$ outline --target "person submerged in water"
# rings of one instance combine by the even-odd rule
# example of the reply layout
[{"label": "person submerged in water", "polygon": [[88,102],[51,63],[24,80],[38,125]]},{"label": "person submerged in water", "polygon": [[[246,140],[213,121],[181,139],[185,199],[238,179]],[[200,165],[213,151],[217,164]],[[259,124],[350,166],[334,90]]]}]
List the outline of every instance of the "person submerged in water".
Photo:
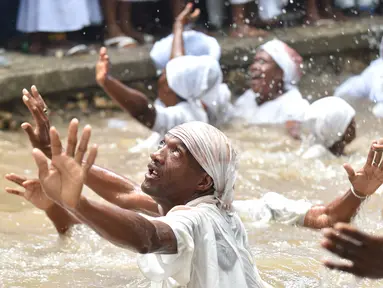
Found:
[{"label": "person submerged in water", "polygon": [[286,125],[289,134],[296,138],[299,136],[294,125],[288,125],[289,122],[297,121],[301,121],[304,115],[304,111],[309,105],[308,101],[303,98],[299,90],[297,85],[301,78],[302,71],[302,57],[292,48],[285,43],[277,39],[273,39],[260,46],[255,55],[254,60],[249,69],[249,73],[251,78],[250,87],[244,94],[239,97],[234,106],[233,118],[243,119],[250,124],[269,124],[273,125],[278,124]]},{"label": "person submerged in water", "polygon": [[[48,117],[44,112],[47,108],[37,90],[33,87],[31,96],[25,89],[23,99],[36,121],[36,130],[28,123],[21,124],[35,148],[33,155],[39,170],[39,180],[26,180],[13,174],[6,175],[7,179],[27,188],[26,192],[7,188],[7,192],[22,196],[46,213],[60,233],[64,233],[76,223],[86,224],[112,243],[142,254],[138,261],[142,273],[152,281],[159,282],[168,287],[232,287],[239,284],[243,287],[266,287],[251,259],[244,227],[235,209],[241,204],[233,203],[235,182],[237,173],[237,155],[231,143],[221,131],[205,123],[191,122],[175,127],[168,132],[158,151],[152,153],[145,179],[141,187],[124,177],[94,165],[98,148],[92,146],[87,161],[82,161],[90,138],[91,128],[87,125],[77,146],[78,120],[73,120],[69,126],[67,147],[64,152],[57,130],[50,128]],[[295,222],[311,228],[331,227],[338,222],[349,222],[363,202],[361,198],[373,194],[382,183],[383,171],[368,161],[357,174],[349,165],[345,166],[352,188],[328,205],[306,206],[294,214]],[[266,200],[271,215],[280,215],[282,220],[292,217],[288,210],[296,211],[296,201],[285,201],[287,208]],[[110,204],[101,204],[91,200],[81,194],[84,183]],[[368,159],[383,156],[374,149],[383,149],[383,139],[371,146]],[[137,213],[138,211],[158,217],[149,218]],[[48,158],[52,158],[52,165],[48,165]]]},{"label": "person submerged in water", "polygon": [[356,133],[355,110],[347,102],[340,98],[336,97],[325,97],[313,102],[306,110],[302,126],[309,134],[308,141],[311,145],[309,149],[302,154],[302,158],[307,159],[311,159],[327,155],[336,156],[344,155],[345,147],[353,141],[356,137]]}]

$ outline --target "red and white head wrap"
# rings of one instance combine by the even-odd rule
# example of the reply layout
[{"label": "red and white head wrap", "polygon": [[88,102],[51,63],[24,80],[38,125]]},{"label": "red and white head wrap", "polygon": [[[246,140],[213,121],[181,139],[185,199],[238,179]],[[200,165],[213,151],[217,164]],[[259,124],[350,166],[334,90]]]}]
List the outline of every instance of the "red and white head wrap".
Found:
[{"label": "red and white head wrap", "polygon": [[296,86],[300,80],[302,75],[302,70],[303,60],[301,56],[292,48],[285,43],[277,39],[274,39],[260,46],[260,48],[270,55],[277,64],[282,70],[284,74],[283,81],[284,79],[284,89],[289,90]]}]

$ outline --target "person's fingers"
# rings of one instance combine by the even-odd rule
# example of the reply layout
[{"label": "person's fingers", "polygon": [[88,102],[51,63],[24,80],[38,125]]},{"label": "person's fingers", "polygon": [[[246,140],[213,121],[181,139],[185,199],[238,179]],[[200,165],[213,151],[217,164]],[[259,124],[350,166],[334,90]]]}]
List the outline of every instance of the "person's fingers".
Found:
[{"label": "person's fingers", "polygon": [[32,154],[39,171],[39,178],[40,180],[43,179],[48,176],[49,171],[48,162],[48,158],[44,155],[42,151],[36,148],[34,148]]},{"label": "person's fingers", "polygon": [[25,192],[15,189],[7,187],[6,186],[5,190],[7,193],[19,196],[24,197],[25,193]]},{"label": "person's fingers", "polygon": [[34,102],[33,98],[30,98],[28,97],[24,94],[22,98],[22,99],[24,103],[27,107],[35,121],[38,122],[39,118],[38,109]]},{"label": "person's fingers", "polygon": [[47,108],[47,105],[46,105],[44,100],[39,91],[35,85],[34,84],[31,88],[32,94],[33,96],[36,100],[39,105],[40,108],[42,109]]},{"label": "person's fingers", "polygon": [[323,264],[328,268],[332,270],[336,270],[345,272],[353,274],[357,276],[363,276],[363,272],[361,271],[359,267],[355,266],[353,263],[349,264],[340,263],[336,263],[329,260],[322,260]]},{"label": "person's fingers", "polygon": [[62,145],[59,134],[55,127],[51,127],[50,131],[51,145],[52,157],[60,155],[62,152]]},{"label": "person's fingers", "polygon": [[98,147],[97,145],[93,145],[90,150],[86,161],[84,166],[83,167],[85,174],[86,175],[87,175],[89,170],[93,165],[95,162],[97,155]]},{"label": "person's fingers", "polygon": [[17,175],[13,173],[9,173],[11,174],[6,174],[5,177],[6,179],[19,185],[22,186],[23,182],[27,180],[27,178],[26,177]]},{"label": "person's fingers", "polygon": [[78,146],[77,150],[75,154],[75,159],[78,164],[82,165],[82,162],[85,154],[87,150],[89,141],[91,136],[91,127],[90,125],[86,125],[83,130],[83,132],[81,136],[80,142]]},{"label": "person's fingers", "polygon": [[68,129],[68,135],[66,153],[67,155],[73,158],[76,150],[77,142],[78,125],[78,121],[75,117],[70,123]]},{"label": "person's fingers", "polygon": [[184,18],[188,16],[191,12],[193,8],[193,3],[191,3],[189,2],[185,7],[182,12],[181,12],[179,16],[180,18]]},{"label": "person's fingers", "polygon": [[349,163],[345,163],[343,166],[343,167],[348,175],[349,180],[351,181],[353,180],[355,176],[355,172],[351,165]]},{"label": "person's fingers", "polygon": [[368,242],[370,238],[370,236],[360,231],[354,227],[348,224],[344,223],[337,223],[334,227],[335,230],[345,235],[362,243],[366,244],[366,242]]},{"label": "person's fingers", "polygon": [[22,184],[22,186],[26,189],[31,189],[37,184],[39,184],[39,180],[37,179],[31,179],[24,181]]},{"label": "person's fingers", "polygon": [[194,10],[190,17],[192,21],[194,21],[199,17],[200,13],[200,8],[199,10],[198,8]]},{"label": "person's fingers", "polygon": [[106,54],[107,52],[107,51],[106,47],[101,47],[100,50],[99,55],[99,59],[102,60]]},{"label": "person's fingers", "polygon": [[373,141],[372,145],[370,147],[367,158],[365,166],[371,166],[373,162],[375,154],[374,148],[373,148],[375,143],[376,145],[377,141]]},{"label": "person's fingers", "polygon": [[321,244],[323,247],[345,259],[360,261],[363,261],[364,252],[362,247],[362,243],[351,238],[346,236],[334,229],[324,229],[323,234],[325,238]]}]

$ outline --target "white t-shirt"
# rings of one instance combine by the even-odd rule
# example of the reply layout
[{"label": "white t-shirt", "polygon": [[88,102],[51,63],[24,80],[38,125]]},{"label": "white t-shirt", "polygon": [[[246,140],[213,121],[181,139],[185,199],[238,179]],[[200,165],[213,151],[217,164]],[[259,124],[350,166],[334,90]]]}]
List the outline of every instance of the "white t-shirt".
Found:
[{"label": "white t-shirt", "polygon": [[256,101],[256,94],[250,89],[246,91],[243,95],[239,97],[235,104],[234,111],[234,117],[244,119],[250,124],[282,124],[289,120],[302,121],[305,111],[309,105],[307,100],[303,99],[301,94],[297,88],[294,88],[274,100],[269,101],[259,106]]},{"label": "white t-shirt", "polygon": [[247,237],[244,226],[236,213],[231,216],[225,215],[213,204],[200,204],[196,207],[192,207],[187,210],[171,211],[164,217],[156,218],[155,221],[162,221],[172,228],[177,240],[178,253],[170,255],[158,254],[152,254],[140,255],[138,259],[138,265],[145,277],[152,281],[151,287],[165,288],[176,287],[201,288],[230,288],[235,287],[248,288],[267,287],[260,277],[248,248]]}]

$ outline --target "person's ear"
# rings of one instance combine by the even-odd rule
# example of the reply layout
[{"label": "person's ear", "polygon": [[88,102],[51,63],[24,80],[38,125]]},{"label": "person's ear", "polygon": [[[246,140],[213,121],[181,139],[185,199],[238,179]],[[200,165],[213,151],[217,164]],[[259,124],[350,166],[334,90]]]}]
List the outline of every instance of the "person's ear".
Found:
[{"label": "person's ear", "polygon": [[205,192],[213,188],[214,184],[213,179],[206,173],[205,172],[201,180],[198,185],[197,190],[203,192]]}]

